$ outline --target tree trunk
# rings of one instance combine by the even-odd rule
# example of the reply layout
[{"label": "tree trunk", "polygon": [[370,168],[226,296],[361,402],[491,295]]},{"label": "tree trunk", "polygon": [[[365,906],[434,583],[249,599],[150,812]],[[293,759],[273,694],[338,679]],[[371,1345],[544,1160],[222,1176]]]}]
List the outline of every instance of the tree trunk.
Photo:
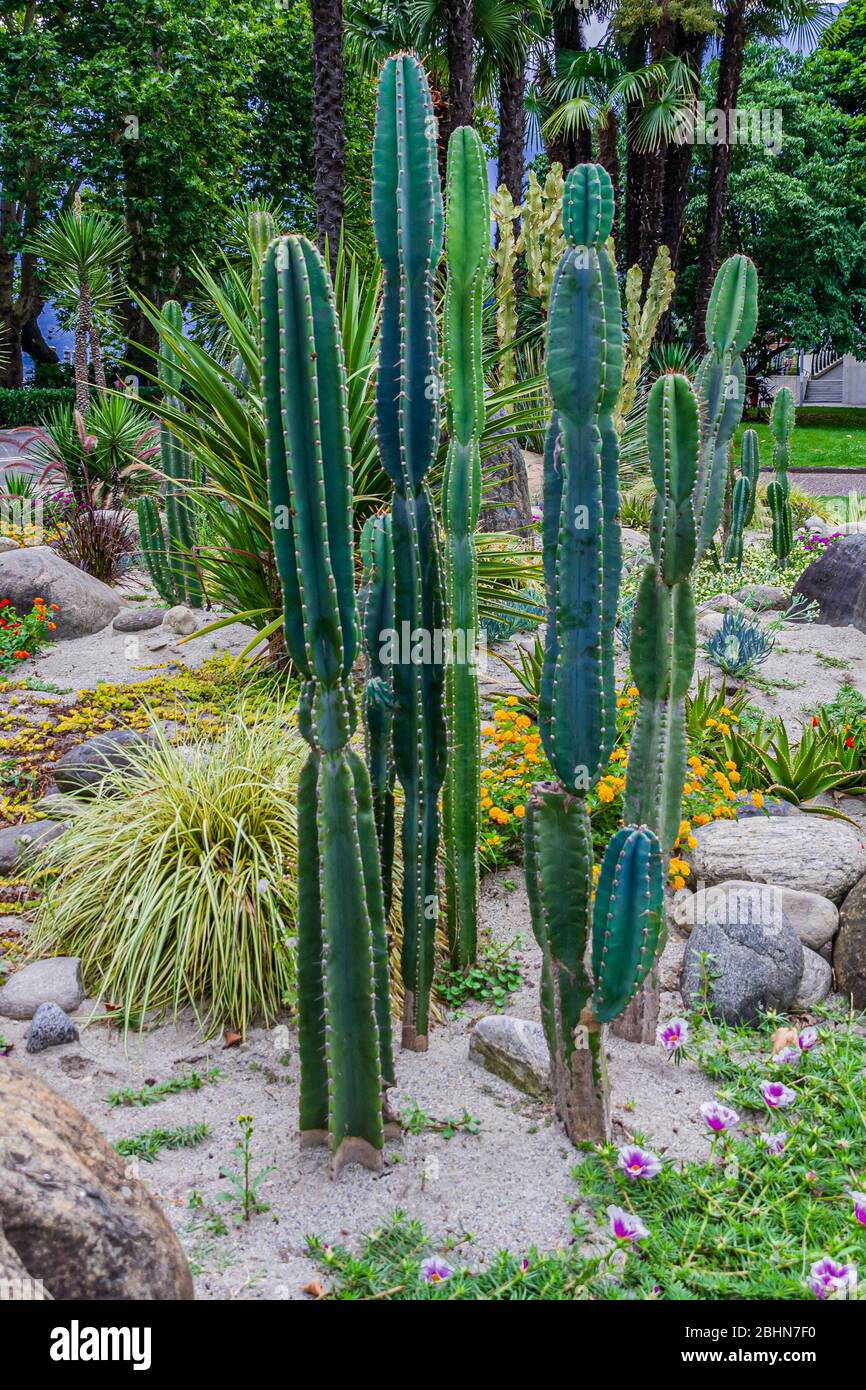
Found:
[{"label": "tree trunk", "polygon": [[91,359],[93,367],[95,385],[103,394],[106,390],[106,379],[101,349],[96,325],[92,323],[89,336]]},{"label": "tree trunk", "polygon": [[344,208],[345,157],[343,31],[343,0],[311,0],[313,36],[314,108],[314,173],[318,244],[324,255],[326,244],[333,269],[338,251]]},{"label": "tree trunk", "polygon": [[728,192],[731,162],[730,127],[729,115],[736,105],[742,72],[746,34],[746,0],[730,0],[727,9],[721,49],[715,107],[725,114],[724,142],[712,145],[705,222],[699,262],[692,345],[698,350],[705,348],[705,317],[714,278],[721,260],[722,237]]},{"label": "tree trunk", "polygon": [[[641,108],[640,101],[628,102],[626,110],[626,167],[625,190],[625,264],[627,268],[639,262],[640,254],[641,207],[643,187],[643,154],[637,149],[638,124]],[[629,69],[633,70],[644,66],[646,61],[646,41],[643,34],[639,34],[628,45],[626,61]]]},{"label": "tree trunk", "polygon": [[616,112],[610,108],[598,127],[599,161],[609,175],[613,186],[615,201],[614,219],[612,229],[612,235],[616,241],[618,235],[620,204],[620,187],[621,173],[619,153],[619,124]]},{"label": "tree trunk", "polygon": [[621,1015],[610,1025],[614,1035],[626,1041],[647,1045],[655,1044],[659,1013],[660,999],[657,969],[653,968],[645,979]]},{"label": "tree trunk", "polygon": [[[592,161],[592,131],[587,127],[576,134],[561,131],[548,143],[548,155],[550,162],[561,162],[564,174],[577,164]],[[568,52],[584,52],[586,47],[581,22],[581,9],[575,5],[565,7],[554,16],[554,40],[556,59]]]},{"label": "tree trunk", "polygon": [[517,68],[503,63],[499,70],[499,133],[498,156],[498,182],[508,188],[515,205],[519,205],[522,199],[524,170],[525,120],[524,100],[525,90],[525,72],[522,63]]},{"label": "tree trunk", "polygon": [[[13,249],[23,231],[25,235],[34,233],[38,217],[38,210],[32,201],[26,205],[6,199],[0,199],[0,360],[0,385],[14,389],[20,388],[23,383],[22,328],[32,314],[36,296],[36,258],[28,254],[21,254]],[[20,273],[15,277],[20,254]]]},{"label": "tree trunk", "polygon": [[92,303],[90,287],[86,280],[82,280],[79,287],[79,304],[75,330],[74,363],[76,402],[76,408],[83,417],[86,413],[89,397],[88,360],[87,352],[92,323]]},{"label": "tree trunk", "polygon": [[553,1057],[551,1075],[556,1111],[572,1143],[576,1145],[585,1142],[610,1142],[611,1134],[610,1095],[606,1058],[607,1026],[596,1023],[589,1007],[575,1033],[575,1048],[568,1060],[563,1057]]},{"label": "tree trunk", "polygon": [[444,6],[446,21],[446,47],[448,67],[448,136],[460,126],[473,124],[473,53],[472,0],[445,0]]},{"label": "tree trunk", "polygon": [[31,314],[21,328],[21,345],[23,349],[37,363],[48,365],[57,365],[59,361],[58,352],[45,340],[38,321],[43,305],[42,295],[38,293]]}]

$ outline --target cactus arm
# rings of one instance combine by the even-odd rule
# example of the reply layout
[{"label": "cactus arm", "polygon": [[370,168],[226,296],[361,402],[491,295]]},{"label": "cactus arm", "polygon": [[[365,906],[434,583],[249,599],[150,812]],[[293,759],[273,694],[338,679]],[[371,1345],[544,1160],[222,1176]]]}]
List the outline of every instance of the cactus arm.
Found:
[{"label": "cactus arm", "polygon": [[[358,639],[353,579],[351,468],[345,371],[331,283],[318,251],[302,237],[285,237],[270,245],[262,270],[263,375],[271,507],[285,497],[293,525],[287,530],[273,511],[274,543],[284,548],[283,566],[299,601],[301,635],[298,654],[307,676],[299,701],[298,724],[310,747],[299,808],[299,964],[303,962],[303,995],[300,1005],[302,1143],[322,1138],[322,1028],[327,1092],[326,1120],[334,1174],[351,1161],[379,1170],[383,1162],[382,1090],[391,1073],[387,996],[383,999],[384,913],[370,788],[366,766],[348,745],[356,722],[350,677]],[[293,559],[285,555],[286,535],[291,537]]]},{"label": "cactus arm", "polygon": [[740,471],[742,476],[748,480],[750,486],[748,506],[743,521],[743,530],[747,529],[753,520],[757,498],[757,493],[760,470],[760,464],[759,443],[756,431],[748,428],[743,434],[741,445]]},{"label": "cactus arm", "polygon": [[774,399],[770,417],[770,431],[773,442],[773,466],[776,479],[767,487],[767,497],[772,519],[772,541],[773,549],[780,568],[786,563],[793,545],[793,520],[789,497],[789,485],[787,471],[790,454],[790,443],[795,421],[795,412],[792,393],[784,386],[777,393]]},{"label": "cactus arm", "polygon": [[176,602],[176,591],[173,574],[169,566],[166,542],[163,533],[159,510],[154,499],[150,497],[141,497],[137,505],[137,514],[142,552],[150,577],[161,598],[166,602],[172,604]]},{"label": "cactus arm", "polygon": [[657,838],[644,827],[626,826],[617,832],[608,845],[600,872],[593,912],[592,957],[595,986],[592,1011],[600,1022],[610,1021],[620,1014],[653,965],[663,923],[663,872],[661,852]]},{"label": "cactus arm", "polygon": [[448,273],[445,301],[444,361],[451,430],[442,496],[442,516],[446,535],[445,572],[451,651],[446,673],[446,700],[448,743],[448,769],[443,792],[443,820],[446,872],[446,922],[453,966],[458,969],[472,964],[476,954],[479,871],[478,851],[480,784],[480,704],[474,659],[477,630],[477,566],[474,535],[481,499],[480,435],[484,422],[484,386],[482,369],[481,304],[484,271],[488,257],[490,224],[486,164],[480,138],[471,127],[459,127],[449,141],[446,260]]},{"label": "cactus arm", "polygon": [[734,484],[732,506],[731,529],[725,546],[724,557],[727,562],[735,563],[738,569],[742,567],[743,557],[743,534],[750,508],[752,489],[749,478],[741,475]]},{"label": "cactus arm", "polygon": [[444,673],[440,654],[422,649],[442,633],[442,602],[435,520],[425,476],[435,456],[439,430],[439,379],[433,277],[442,249],[443,215],[432,104],[424,72],[415,58],[404,54],[388,59],[380,76],[373,160],[373,225],[384,273],[377,402],[377,433],[382,463],[395,485],[392,514],[396,631],[422,643],[421,658],[401,651],[393,669],[394,696],[393,739],[395,769],[404,793],[403,833],[403,915],[404,1046],[426,1051],[435,926],[438,910],[436,865],[439,827],[438,797],[445,771],[446,741],[443,701]]},{"label": "cactus arm", "polygon": [[363,699],[366,755],[371,784],[380,858],[385,918],[389,917],[392,894],[394,846],[395,841],[394,776],[391,740],[394,699],[390,667],[383,660],[383,642],[394,627],[393,564],[390,516],[376,516],[368,519],[363,529],[360,548],[364,565],[364,582],[359,595],[359,609],[367,675]]},{"label": "cactus arm", "polygon": [[[165,496],[168,537],[164,565],[164,582],[171,592],[165,601],[189,603],[196,606],[202,602],[202,593],[192,554],[196,539],[195,511],[191,494],[192,474],[189,452],[164,420],[160,428],[160,446],[162,471],[165,478]],[[177,411],[182,407],[178,396],[182,381],[179,350],[163,337],[158,364],[159,379],[168,403]],[[181,341],[183,334],[183,319],[181,307],[175,300],[168,300],[163,307],[162,314],[172,333]]]}]

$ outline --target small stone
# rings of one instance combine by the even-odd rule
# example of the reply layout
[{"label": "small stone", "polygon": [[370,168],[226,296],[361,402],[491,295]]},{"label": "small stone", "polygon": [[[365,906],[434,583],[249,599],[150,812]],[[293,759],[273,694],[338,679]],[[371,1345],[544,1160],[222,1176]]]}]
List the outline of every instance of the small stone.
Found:
[{"label": "small stone", "polygon": [[0,875],[12,876],[43,846],[60,835],[67,826],[66,822],[45,819],[7,827],[0,829]]},{"label": "small stone", "polygon": [[739,598],[727,593],[723,593],[714,596],[700,604],[695,610],[698,617],[711,612],[724,614],[725,611],[741,612],[745,611],[744,604]]},{"label": "small stone", "polygon": [[176,635],[185,636],[189,635],[196,631],[197,623],[194,615],[190,608],[184,605],[176,605],[165,612],[162,618],[162,627],[165,632],[169,632]]},{"label": "small stone", "polygon": [[158,627],[163,621],[165,610],[153,607],[146,607],[134,608],[130,607],[122,610],[115,618],[112,625],[115,631],[126,633],[135,633]]},{"label": "small stone", "polygon": [[768,584],[745,585],[736,595],[737,599],[748,608],[757,612],[772,611],[786,611],[789,605],[789,591],[779,586]]},{"label": "small stone", "polygon": [[33,1018],[39,1006],[45,1003],[53,1003],[67,1013],[75,1012],[85,998],[79,957],[55,957],[25,965],[14,973],[0,989],[0,1015],[21,1020]]},{"label": "small stone", "polygon": [[805,1010],[824,1001],[829,994],[832,982],[832,970],[830,964],[814,950],[804,948],[803,954],[804,962],[803,974],[794,999],[790,1007],[793,1012]]},{"label": "small stone", "polygon": [[696,627],[697,633],[705,638],[713,636],[716,632],[720,631],[724,621],[724,617],[723,613],[714,611],[706,611],[697,618]]},{"label": "small stone", "polygon": [[25,1039],[27,1053],[37,1053],[52,1047],[80,1040],[78,1029],[62,1008],[50,1001],[39,1005],[34,1014]]},{"label": "small stone", "polygon": [[0,554],[7,553],[20,548],[17,541],[10,537],[4,537],[0,536]]},{"label": "small stone", "polygon": [[523,1092],[537,1099],[548,1100],[550,1093],[550,1065],[549,1052],[541,1024],[505,1015],[488,1015],[479,1020],[470,1035],[469,1048],[470,1059]]}]

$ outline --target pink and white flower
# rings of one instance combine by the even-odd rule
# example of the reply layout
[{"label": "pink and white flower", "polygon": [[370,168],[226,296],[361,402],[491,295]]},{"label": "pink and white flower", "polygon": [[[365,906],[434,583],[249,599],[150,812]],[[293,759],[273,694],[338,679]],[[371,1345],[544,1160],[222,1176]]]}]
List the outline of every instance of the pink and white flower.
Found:
[{"label": "pink and white flower", "polygon": [[638,1243],[649,1236],[649,1231],[638,1217],[624,1209],[610,1204],[607,1209],[611,1232],[615,1239],[634,1243]]},{"label": "pink and white flower", "polygon": [[837,1297],[848,1289],[856,1287],[857,1279],[856,1266],[843,1264],[826,1256],[812,1264],[807,1284],[817,1299],[822,1300]]},{"label": "pink and white flower", "polygon": [[618,1166],[630,1179],[635,1180],[641,1178],[655,1178],[661,1170],[662,1164],[658,1156],[651,1150],[645,1150],[633,1145],[625,1145],[620,1148],[618,1154]]},{"label": "pink and white flower", "polygon": [[767,1106],[771,1109],[785,1108],[796,1100],[796,1092],[779,1081],[763,1080],[760,1086],[762,1096]]},{"label": "pink and white flower", "polygon": [[700,1108],[700,1112],[710,1129],[716,1133],[721,1133],[738,1124],[740,1117],[734,1110],[716,1101],[703,1103]]}]

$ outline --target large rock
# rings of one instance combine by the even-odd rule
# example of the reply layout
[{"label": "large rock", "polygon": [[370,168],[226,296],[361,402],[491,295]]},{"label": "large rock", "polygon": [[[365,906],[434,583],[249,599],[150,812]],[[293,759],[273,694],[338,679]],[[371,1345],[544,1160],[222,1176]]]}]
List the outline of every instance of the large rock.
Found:
[{"label": "large rock", "polygon": [[40,1281],[55,1300],[139,1301],[191,1299],[193,1295],[191,1276],[181,1246],[154,1198],[143,1184],[130,1176],[123,1161],[84,1116],[28,1069],[5,1062],[0,1074],[0,1276],[10,1265],[17,1275]]},{"label": "large rock", "polygon": [[55,1003],[47,1002],[39,1005],[34,1014],[26,1035],[26,1051],[31,1054],[39,1053],[49,1048],[74,1042],[79,1040],[79,1033],[77,1027],[63,1010]]},{"label": "large rock", "polygon": [[688,1007],[700,1007],[706,997],[712,1015],[730,1024],[753,1023],[766,1010],[784,1011],[792,1006],[803,976],[804,956],[802,944],[778,910],[778,904],[760,893],[738,889],[727,893],[725,912],[717,911],[717,920],[696,922],[686,947],[681,984],[683,1003]]},{"label": "large rock", "polygon": [[866,875],[856,885],[844,900],[840,914],[840,928],[835,942],[833,954],[833,966],[838,991],[851,999],[856,1009],[866,1009]]},{"label": "large rock", "polygon": [[805,569],[795,584],[794,595],[818,602],[820,612],[820,622],[835,626],[853,625],[862,632],[866,632],[866,534],[848,535],[828,546],[816,561]]},{"label": "large rock", "polygon": [[85,998],[79,957],[54,957],[25,965],[15,972],[0,989],[0,1015],[17,1019],[32,1019],[41,1004],[49,1002],[68,1013],[78,1008]]},{"label": "large rock", "polygon": [[57,604],[59,610],[51,615],[56,627],[55,638],[76,638],[99,632],[109,624],[120,610],[121,601],[110,587],[67,562],[48,546],[35,546],[0,554],[0,596],[9,599],[20,616],[31,611],[35,598],[42,597],[48,605]]},{"label": "large rock", "polygon": [[539,1023],[503,1015],[488,1015],[479,1020],[470,1035],[469,1050],[470,1059],[527,1094],[541,1100],[548,1100],[550,1092],[550,1064],[549,1053],[543,1030]]},{"label": "large rock", "polygon": [[97,735],[69,749],[54,765],[55,782],[61,792],[81,795],[93,792],[109,772],[130,767],[134,754],[153,742],[153,735],[148,731],[125,729]]},{"label": "large rock", "polygon": [[866,854],[861,835],[847,823],[813,814],[779,818],[754,817],[740,821],[717,821],[699,829],[696,834],[697,846],[689,855],[693,874],[690,883],[697,888],[737,880],[765,883],[816,893],[838,903],[866,871]]},{"label": "large rock", "polygon": [[[510,531],[526,536],[532,518],[527,469],[522,450],[514,439],[505,438],[494,452],[485,455],[484,462],[485,482],[478,528],[483,531]],[[508,429],[507,417],[503,416],[504,431]]]},{"label": "large rock", "polygon": [[0,876],[14,876],[38,852],[39,848],[59,836],[66,827],[66,822],[47,819],[0,828]]},{"label": "large rock", "polygon": [[812,949],[804,948],[803,952],[804,962],[803,974],[795,996],[790,1007],[793,1012],[804,1011],[824,1001],[830,993],[832,982],[832,971],[830,963]]},{"label": "large rock", "polygon": [[709,888],[702,888],[692,894],[678,894],[674,901],[671,912],[674,922],[688,932],[697,922],[716,921],[719,913],[724,914],[729,892],[738,891],[765,895],[769,906],[776,900],[778,908],[805,947],[817,952],[831,940],[839,927],[839,911],[834,903],[816,893],[797,890],[774,884],[758,884],[741,879],[728,881]]},{"label": "large rock", "polygon": [[766,584],[745,585],[736,595],[737,599],[748,608],[758,612],[771,611],[786,611],[789,605],[790,594],[788,590],[779,586]]}]

